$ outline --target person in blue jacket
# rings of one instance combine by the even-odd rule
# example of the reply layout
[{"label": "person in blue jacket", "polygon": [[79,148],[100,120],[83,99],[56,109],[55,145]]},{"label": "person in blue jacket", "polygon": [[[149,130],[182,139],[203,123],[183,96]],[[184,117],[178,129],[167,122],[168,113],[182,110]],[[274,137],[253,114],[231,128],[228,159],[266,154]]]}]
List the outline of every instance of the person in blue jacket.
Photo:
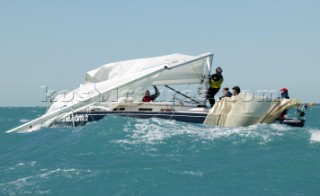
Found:
[{"label": "person in blue jacket", "polygon": [[281,98],[286,99],[290,99],[289,95],[288,90],[287,88],[282,88],[280,91],[281,95]]},{"label": "person in blue jacket", "polygon": [[225,87],[224,89],[223,87],[222,93],[223,91],[223,96],[219,97],[220,100],[224,98],[225,97],[231,97],[233,95],[229,90],[229,88]]},{"label": "person in blue jacket", "polygon": [[[289,95],[288,90],[287,88],[282,88],[280,91],[281,95],[281,99],[290,99]],[[288,110],[284,110],[280,115],[280,118],[286,118],[286,116],[288,112]]]}]

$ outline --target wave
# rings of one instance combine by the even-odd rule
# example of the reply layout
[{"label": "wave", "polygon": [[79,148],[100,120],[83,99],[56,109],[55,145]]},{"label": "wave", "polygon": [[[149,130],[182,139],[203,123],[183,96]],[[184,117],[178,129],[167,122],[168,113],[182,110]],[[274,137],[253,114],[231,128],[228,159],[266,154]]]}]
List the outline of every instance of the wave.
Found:
[{"label": "wave", "polygon": [[292,130],[293,128],[283,125],[277,124],[273,124],[269,125],[265,124],[254,125],[247,127],[237,127],[233,128],[219,127],[215,126],[215,127],[199,124],[183,123],[175,121],[171,121],[153,118],[153,119],[144,120],[146,119],[137,119],[133,125],[132,121],[124,125],[124,130],[127,134],[127,138],[123,139],[119,139],[114,141],[115,143],[132,144],[138,144],[142,143],[151,144],[162,143],[166,140],[178,136],[193,138],[212,141],[221,139],[226,138],[234,139],[238,138],[257,139],[262,143],[266,143],[270,141],[272,137],[277,136],[281,136],[286,132]]},{"label": "wave", "polygon": [[[310,163],[317,163],[318,144],[320,140],[320,129],[314,120],[314,125],[309,124],[304,128],[296,128],[278,124],[262,124],[245,127],[235,127],[231,128],[179,122],[154,118],[150,119],[137,119],[112,115],[97,122],[92,122],[82,127],[60,127],[44,128],[39,131],[23,134],[9,134],[3,133],[1,147],[0,159],[5,161],[0,166],[1,179],[0,184],[0,195],[21,195],[25,194],[36,195],[68,195],[77,193],[81,195],[105,195],[108,188],[109,194],[141,194],[141,190],[149,194],[156,193],[160,189],[169,191],[163,193],[170,193],[171,181],[184,182],[180,179],[188,179],[191,184],[196,184],[197,179],[205,187],[212,187],[211,178],[218,183],[229,182],[236,184],[249,181],[254,183],[256,179],[266,178],[272,182],[277,180],[272,176],[280,176],[279,180],[288,173],[294,174],[287,179],[297,177],[296,173],[301,171],[301,180],[306,174],[300,168]],[[153,187],[155,192],[148,192],[149,184],[141,188],[142,182],[165,182],[163,186]],[[32,119],[20,115],[17,119]],[[282,164],[287,167],[285,171],[278,164]],[[247,186],[246,182],[235,188]],[[274,173],[270,174],[270,169],[274,168]],[[222,192],[229,187],[221,187]],[[181,195],[190,193],[189,189]],[[234,175],[234,171],[238,172],[238,176]],[[314,170],[307,174],[312,175]],[[222,193],[217,191],[217,196]],[[129,179],[137,179],[135,182]],[[204,193],[212,193],[212,190]],[[188,189],[187,183],[184,188]],[[305,168],[314,168],[310,166]],[[263,176],[266,171],[267,175]]]},{"label": "wave", "polygon": [[[84,176],[91,176],[93,172],[90,170],[84,170],[72,168],[58,168],[56,169],[39,169],[36,174],[31,175],[22,177],[18,177],[18,178],[4,183],[0,183],[0,189],[4,193],[10,195],[30,194],[32,195],[34,194],[38,195],[47,194],[51,194],[53,190],[43,188],[39,188],[39,184],[48,182],[63,178],[72,179],[80,176],[84,179]],[[31,163],[22,163],[17,165],[18,167],[28,165]],[[35,163],[33,161],[32,166],[33,167]]]},{"label": "wave", "polygon": [[25,123],[31,121],[28,119],[20,119],[20,121],[18,122]]},{"label": "wave", "polygon": [[[302,130],[300,129],[278,124],[261,124],[244,127],[225,127],[211,126],[199,124],[187,123],[171,120],[167,120],[155,118],[147,119],[138,119],[116,116],[111,115],[97,122],[92,122],[83,127],[73,128],[56,127],[41,129],[40,133],[49,129],[51,133],[57,131],[66,130],[68,133],[71,129],[74,136],[69,136],[72,138],[77,134],[87,134],[85,138],[91,138],[93,133],[97,133],[101,136],[106,137],[116,144],[126,144],[130,145],[143,144],[157,144],[166,143],[168,140],[173,139],[193,141],[202,140],[199,142],[208,142],[226,140],[235,144],[242,143],[250,140],[254,140],[261,144],[266,144],[276,138],[287,134],[291,131]],[[317,141],[317,133],[312,133],[312,142]],[[89,132],[89,134],[83,133],[81,132]],[[309,129],[303,128],[304,131]],[[37,130],[42,127],[37,127]]]},{"label": "wave", "polygon": [[310,129],[310,134],[311,134],[310,138],[310,142],[313,143],[315,143],[320,142],[320,130],[312,129],[311,131]]}]

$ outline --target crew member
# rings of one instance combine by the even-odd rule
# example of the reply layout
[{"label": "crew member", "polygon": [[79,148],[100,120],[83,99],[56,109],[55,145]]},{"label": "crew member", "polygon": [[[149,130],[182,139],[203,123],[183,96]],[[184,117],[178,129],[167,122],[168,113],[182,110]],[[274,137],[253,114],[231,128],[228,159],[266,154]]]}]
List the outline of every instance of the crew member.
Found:
[{"label": "crew member", "polygon": [[[281,94],[281,98],[284,99],[290,99],[289,95],[288,90],[287,88],[282,88],[280,91]],[[280,118],[285,118],[288,112],[288,110],[284,110],[280,115]]]},{"label": "crew member", "polygon": [[223,91],[223,96],[222,96],[219,98],[220,100],[224,98],[225,97],[231,97],[232,95],[232,94],[229,90],[229,88],[225,87],[224,89],[223,87],[222,93]]},{"label": "crew member", "polygon": [[211,107],[213,107],[215,103],[215,98],[214,98],[216,94],[217,94],[221,87],[221,85],[223,82],[222,70],[221,67],[217,67],[216,69],[216,73],[212,75],[211,76],[209,82],[210,87],[209,88],[207,93],[207,97],[209,100]]},{"label": "crew member", "polygon": [[235,86],[232,88],[233,92],[234,97],[235,96],[239,95],[241,91],[239,86]]},{"label": "crew member", "polygon": [[290,99],[288,92],[288,89],[287,88],[283,88],[280,90],[281,96],[281,98],[286,99]]},{"label": "crew member", "polygon": [[155,94],[151,95],[150,96],[150,91],[148,90],[146,90],[145,95],[142,100],[144,102],[148,102],[153,101],[157,98],[158,98],[160,94],[158,88],[155,86],[153,86],[155,90]]}]

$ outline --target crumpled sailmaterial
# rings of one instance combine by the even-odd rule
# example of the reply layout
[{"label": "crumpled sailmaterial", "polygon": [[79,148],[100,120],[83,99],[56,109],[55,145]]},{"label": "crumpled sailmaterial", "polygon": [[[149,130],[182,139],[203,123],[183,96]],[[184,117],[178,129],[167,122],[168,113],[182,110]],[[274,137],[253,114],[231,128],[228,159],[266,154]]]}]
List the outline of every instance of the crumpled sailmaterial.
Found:
[{"label": "crumpled sailmaterial", "polygon": [[301,101],[293,99],[272,99],[247,93],[241,93],[237,96],[227,97],[224,98],[220,101],[215,103],[212,109],[210,109],[208,114],[204,122],[204,124],[216,126],[233,127],[244,126],[248,126],[261,123],[265,123],[270,124],[274,122],[284,110],[286,110],[292,107],[297,107],[301,105]]}]

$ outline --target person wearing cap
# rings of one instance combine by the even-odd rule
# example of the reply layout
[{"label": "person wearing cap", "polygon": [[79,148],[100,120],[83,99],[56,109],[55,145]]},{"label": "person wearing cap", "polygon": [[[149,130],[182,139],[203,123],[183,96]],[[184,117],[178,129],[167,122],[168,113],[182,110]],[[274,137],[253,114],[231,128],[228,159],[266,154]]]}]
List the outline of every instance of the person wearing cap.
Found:
[{"label": "person wearing cap", "polygon": [[281,96],[281,98],[288,99],[290,99],[288,92],[288,89],[287,88],[283,88],[280,90]]},{"label": "person wearing cap", "polygon": [[[290,99],[288,92],[288,89],[287,88],[283,88],[280,90],[281,96],[281,98],[284,99]],[[280,118],[285,118],[288,112],[288,110],[284,110],[280,115]]]},{"label": "person wearing cap", "polygon": [[207,93],[207,97],[210,103],[211,107],[213,107],[215,103],[215,96],[219,91],[223,82],[222,70],[221,67],[217,67],[216,69],[216,73],[211,75],[210,79],[209,80],[209,84],[210,86]]}]

